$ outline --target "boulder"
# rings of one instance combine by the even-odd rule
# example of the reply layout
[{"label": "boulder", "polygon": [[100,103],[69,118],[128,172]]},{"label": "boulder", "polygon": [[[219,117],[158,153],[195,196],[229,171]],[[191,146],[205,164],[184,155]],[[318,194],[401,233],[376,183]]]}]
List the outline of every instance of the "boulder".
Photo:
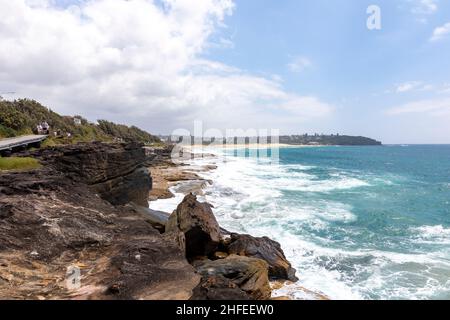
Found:
[{"label": "boulder", "polygon": [[245,291],[241,289],[232,281],[220,275],[214,276],[203,276],[198,286],[193,289],[193,294],[189,300],[251,300],[251,298]]},{"label": "boulder", "polygon": [[[222,280],[227,279],[247,294],[249,299],[258,300],[270,299],[271,291],[268,276],[268,266],[266,262],[260,259],[231,255],[225,259],[210,261],[209,260],[197,265],[197,272],[202,276],[204,280],[200,285],[204,290],[206,287],[206,293],[210,292],[213,297],[213,290],[219,295],[218,289],[223,289],[222,293],[230,294],[230,289],[237,294],[234,286]],[[193,291],[198,293],[203,290],[198,288]],[[205,282],[205,277],[209,277],[209,282]],[[219,277],[219,279],[215,278],[213,277]]]},{"label": "boulder", "polygon": [[178,206],[176,210],[172,213],[166,226],[166,233],[176,233],[183,232],[185,239],[185,247],[186,257],[191,261],[200,256],[210,256],[215,252],[220,242],[221,235],[219,226],[211,209],[211,205],[207,203],[202,203],[198,202],[196,196],[189,194],[184,199]]},{"label": "boulder", "polygon": [[296,271],[287,260],[279,243],[267,237],[258,238],[249,235],[231,234],[231,238],[226,246],[229,254],[233,254],[261,259],[267,262],[269,267],[269,276],[273,278],[284,279],[292,281],[296,281],[298,280],[295,275]]}]

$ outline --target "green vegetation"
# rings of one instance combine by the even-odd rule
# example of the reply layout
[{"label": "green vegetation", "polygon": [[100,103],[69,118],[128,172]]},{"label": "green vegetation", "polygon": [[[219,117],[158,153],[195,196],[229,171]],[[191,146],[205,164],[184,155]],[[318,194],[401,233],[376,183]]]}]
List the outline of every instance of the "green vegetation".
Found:
[{"label": "green vegetation", "polygon": [[4,101],[0,100],[0,138],[4,138],[36,133],[38,125],[46,121],[50,127],[49,138],[44,142],[44,146],[82,142],[101,141],[105,142],[120,141],[124,141],[129,142],[134,141],[146,144],[160,143],[160,139],[134,126],[130,127],[109,122],[105,120],[100,120],[98,125],[89,122],[80,116],[62,116],[43,106],[35,100],[21,99],[13,101]]},{"label": "green vegetation", "polygon": [[6,158],[0,157],[0,171],[9,170],[29,170],[38,168],[41,166],[37,160],[33,158],[8,157]]},{"label": "green vegetation", "polygon": [[281,136],[279,138],[279,142],[283,144],[300,145],[329,145],[352,146],[379,145],[382,143],[370,138],[359,136],[335,135],[321,135],[317,134],[311,135],[305,134],[301,135]]},{"label": "green vegetation", "polygon": [[161,142],[159,138],[148,133],[134,126],[129,127],[124,125],[117,124],[104,120],[98,120],[98,125],[100,129],[104,132],[109,135],[125,141],[139,141],[148,144],[156,143]]}]

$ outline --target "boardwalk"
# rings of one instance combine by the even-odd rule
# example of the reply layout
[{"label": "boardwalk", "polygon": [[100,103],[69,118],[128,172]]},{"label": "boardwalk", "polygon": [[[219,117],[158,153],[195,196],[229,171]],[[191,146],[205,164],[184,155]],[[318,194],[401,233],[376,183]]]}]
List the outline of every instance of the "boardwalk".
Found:
[{"label": "boardwalk", "polygon": [[0,151],[10,151],[16,148],[32,146],[33,145],[37,145],[41,142],[47,138],[47,135],[27,135],[29,136],[24,136],[12,138],[2,139],[0,141]]}]

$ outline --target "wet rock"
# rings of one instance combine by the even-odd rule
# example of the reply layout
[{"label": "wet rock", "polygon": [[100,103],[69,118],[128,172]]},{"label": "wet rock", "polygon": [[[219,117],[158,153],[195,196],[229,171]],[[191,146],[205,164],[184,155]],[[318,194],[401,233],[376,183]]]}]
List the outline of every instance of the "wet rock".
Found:
[{"label": "wet rock", "polygon": [[171,215],[166,226],[166,232],[170,233],[173,232],[177,233],[182,232],[185,237],[185,245],[186,257],[190,260],[198,256],[209,256],[215,252],[219,244],[221,236],[220,233],[220,228],[211,209],[211,205],[207,203],[202,203],[198,202],[196,196],[190,194],[185,197],[183,201]]},{"label": "wet rock", "polygon": [[232,234],[228,244],[226,245],[229,254],[233,254],[261,259],[267,262],[269,267],[269,276],[273,278],[284,279],[292,281],[298,281],[297,277],[295,276],[296,270],[294,269],[286,258],[282,249],[279,243],[267,237],[258,238],[248,235]]},{"label": "wet rock", "polygon": [[[271,294],[268,276],[268,267],[266,262],[260,259],[246,257],[242,256],[232,255],[224,259],[205,262],[196,267],[198,272],[203,277],[222,277],[229,280],[247,294],[251,299],[258,300],[269,299]],[[212,288],[218,288],[220,283],[225,284],[225,288],[229,288],[228,283],[218,282]]]}]

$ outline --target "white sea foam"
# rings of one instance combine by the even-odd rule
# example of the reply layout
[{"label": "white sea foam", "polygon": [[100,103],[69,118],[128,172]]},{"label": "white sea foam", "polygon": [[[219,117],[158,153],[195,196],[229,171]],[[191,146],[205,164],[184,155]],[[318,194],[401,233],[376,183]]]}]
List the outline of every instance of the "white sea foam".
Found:
[{"label": "white sea foam", "polygon": [[[217,170],[198,173],[205,178],[213,180],[214,184],[205,190],[205,196],[199,199],[214,204],[214,212],[220,224],[227,229],[238,232],[249,233],[255,236],[267,236],[281,243],[287,257],[296,269],[300,282],[276,291],[274,295],[289,295],[298,299],[313,298],[308,291],[322,293],[332,299],[427,299],[436,297],[436,292],[443,292],[443,298],[450,298],[445,292],[450,292],[450,261],[446,260],[447,252],[404,253],[382,250],[344,249],[330,237],[336,229],[335,222],[350,223],[357,219],[351,206],[335,201],[305,198],[284,199],[284,192],[295,191],[309,193],[321,193],[365,187],[369,187],[373,184],[390,183],[389,179],[374,177],[363,179],[354,173],[339,172],[331,174],[329,180],[321,180],[313,174],[315,167],[299,165],[268,165],[252,159],[233,158],[229,157],[225,163],[219,161]],[[450,237],[450,230],[441,226],[425,226],[411,229],[413,241],[448,241]],[[176,194],[176,198],[156,201],[150,205],[154,209],[171,212],[182,199],[183,195]],[[210,158],[192,160],[195,165],[204,165],[215,161]],[[348,246],[353,245],[350,239],[340,239]],[[352,229],[342,229],[344,234],[351,235]]]},{"label": "white sea foam", "polygon": [[160,211],[171,213],[175,210],[179,203],[181,203],[184,197],[184,195],[180,193],[176,193],[174,189],[175,188],[170,188],[171,192],[174,194],[174,198],[164,199],[160,199],[156,201],[153,201],[149,202],[149,205],[150,209]]},{"label": "white sea foam", "polygon": [[[369,186],[368,183],[358,179],[349,177],[337,179],[332,179],[325,181],[316,181],[312,180],[296,181],[291,185],[287,185],[286,190],[300,191],[309,192],[329,192],[337,190],[342,190],[351,189],[359,187]],[[284,182],[283,180],[279,182]]]},{"label": "white sea foam", "polygon": [[416,242],[433,243],[450,244],[450,228],[445,228],[441,225],[437,225],[433,226],[425,226],[410,228],[411,232],[413,233],[413,237]]},{"label": "white sea foam", "polygon": [[[220,183],[231,188],[250,191],[254,188],[258,188],[259,192],[265,189],[272,193],[279,194],[279,192],[284,190],[291,191],[314,192],[328,192],[336,190],[343,190],[367,186],[371,185],[370,184],[357,178],[349,176],[341,175],[336,176],[329,180],[319,180],[313,175],[304,171],[309,170],[314,167],[298,165],[291,165],[287,166],[279,165],[264,165],[253,159],[230,158],[226,163],[220,165],[218,169],[208,177],[212,179],[220,177]],[[293,168],[302,171],[293,171]],[[251,193],[257,195],[260,193]],[[263,186],[261,189],[259,185]]]}]

